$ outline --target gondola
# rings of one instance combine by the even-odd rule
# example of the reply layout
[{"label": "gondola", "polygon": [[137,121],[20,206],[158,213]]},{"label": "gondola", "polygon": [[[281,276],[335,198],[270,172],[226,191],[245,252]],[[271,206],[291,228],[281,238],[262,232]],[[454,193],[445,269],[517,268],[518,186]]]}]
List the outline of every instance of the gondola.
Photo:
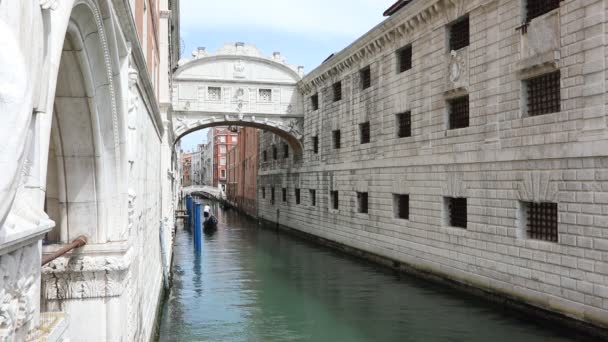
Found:
[{"label": "gondola", "polygon": [[217,230],[218,221],[215,216],[211,215],[210,217],[203,222],[203,231],[206,233],[211,233]]}]

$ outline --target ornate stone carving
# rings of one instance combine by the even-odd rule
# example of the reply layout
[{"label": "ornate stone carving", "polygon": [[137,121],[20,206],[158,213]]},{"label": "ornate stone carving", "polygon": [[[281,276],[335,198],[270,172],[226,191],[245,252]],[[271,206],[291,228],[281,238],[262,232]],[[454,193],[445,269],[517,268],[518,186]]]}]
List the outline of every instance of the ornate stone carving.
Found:
[{"label": "ornate stone carving", "polygon": [[452,172],[447,174],[446,180],[443,189],[443,195],[451,197],[466,197],[468,188],[464,180],[464,174],[460,172]]},{"label": "ornate stone carving", "polygon": [[56,0],[40,0],[40,5],[43,10],[49,10],[47,9],[54,10],[58,7],[58,1]]},{"label": "ornate stone carving", "polygon": [[557,202],[559,193],[557,180],[561,179],[559,173],[555,172],[535,171],[523,173],[523,178],[518,184],[517,196],[519,200],[533,202]]},{"label": "ornate stone carving", "polygon": [[138,71],[132,68],[129,68],[129,98],[128,119],[127,117],[128,124],[129,154],[128,159],[130,164],[133,165],[135,161],[136,156],[137,136],[136,129],[137,131],[137,116],[139,100],[139,96],[137,87],[138,77]]},{"label": "ornate stone carving", "polygon": [[448,57],[448,64],[447,81],[448,83],[447,90],[449,90],[468,87],[469,78],[468,75],[469,74],[468,67],[468,50],[469,49],[465,48],[457,51],[451,51]]},{"label": "ornate stone carving", "polygon": [[245,78],[245,72],[244,74],[245,69],[245,65],[243,61],[241,60],[237,60],[234,65],[234,77],[237,78]]}]

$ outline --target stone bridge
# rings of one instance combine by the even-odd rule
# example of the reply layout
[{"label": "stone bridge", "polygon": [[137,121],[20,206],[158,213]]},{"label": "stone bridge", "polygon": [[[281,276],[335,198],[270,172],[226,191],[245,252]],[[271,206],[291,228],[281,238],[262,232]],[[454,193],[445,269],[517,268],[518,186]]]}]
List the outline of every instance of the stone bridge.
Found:
[{"label": "stone bridge", "polygon": [[264,56],[255,46],[241,43],[224,44],[217,52],[209,54],[204,48],[195,49],[192,59],[180,61],[179,68],[175,71],[173,83],[173,125],[176,141],[188,133],[204,128],[216,126],[242,126],[253,127],[273,132],[288,142],[296,154],[301,153],[304,110],[301,96],[297,90],[296,85],[303,75],[303,68],[287,64],[281,54],[275,51],[271,57]]}]

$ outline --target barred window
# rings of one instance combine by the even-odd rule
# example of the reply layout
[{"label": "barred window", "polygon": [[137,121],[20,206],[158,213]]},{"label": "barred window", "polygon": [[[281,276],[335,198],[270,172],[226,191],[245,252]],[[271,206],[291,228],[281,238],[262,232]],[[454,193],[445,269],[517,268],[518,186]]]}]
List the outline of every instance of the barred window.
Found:
[{"label": "barred window", "polygon": [[339,195],[338,191],[331,191],[331,193],[332,207],[334,210],[338,210],[339,208]]},{"label": "barred window", "polygon": [[454,99],[449,101],[449,129],[455,129],[467,127],[469,126],[469,95]]},{"label": "barred window", "polygon": [[268,103],[272,102],[272,90],[270,89],[259,89],[259,101],[263,103]]},{"label": "barred window", "polygon": [[310,192],[310,196],[311,206],[316,206],[316,190],[312,189],[310,189],[309,192]]},{"label": "barred window", "polygon": [[278,150],[275,144],[272,148],[273,154],[273,160],[277,160],[278,158]]},{"label": "barred window", "polygon": [[561,110],[561,83],[560,85],[561,77],[560,71],[550,73],[532,78],[526,81],[527,95],[527,106],[528,116],[534,116],[558,112]]},{"label": "barred window", "polygon": [[301,203],[300,198],[300,190],[301,189],[297,188],[295,190],[295,200],[297,205],[299,205]]},{"label": "barred window", "polygon": [[546,202],[542,203],[528,202],[524,202],[523,208],[524,208],[526,220],[526,230],[528,238],[553,242],[558,242],[558,207],[557,203],[550,203]]},{"label": "barred window", "polygon": [[394,194],[393,197],[393,201],[394,213],[396,218],[405,219],[409,219],[409,195],[398,194]]},{"label": "barred window", "polygon": [[261,188],[262,192],[262,199],[265,199],[266,198],[266,194],[265,187],[263,187]]},{"label": "barred window", "polygon": [[211,101],[220,101],[221,99],[221,87],[208,87],[208,100]]},{"label": "barred window", "polygon": [[282,188],[282,200],[283,202],[287,202],[287,190],[286,188]]},{"label": "barred window", "polygon": [[332,85],[333,90],[333,98],[334,102],[339,101],[342,99],[342,86],[341,82],[337,82]]},{"label": "barred window", "polygon": [[274,204],[275,202],[275,188],[273,187],[271,187],[271,204]]},{"label": "barred window", "polygon": [[334,130],[332,133],[333,145],[335,149],[340,149],[341,147],[341,134],[340,130]]},{"label": "barred window", "polygon": [[560,7],[560,2],[563,0],[527,0],[526,9],[526,21],[529,22],[533,19],[537,17],[541,16],[551,11]]},{"label": "barred window", "polygon": [[289,146],[288,144],[284,144],[283,147],[284,157],[285,159],[289,158]]},{"label": "barred window", "polygon": [[451,25],[449,32],[449,42],[450,50],[453,51],[469,46],[469,18],[468,16],[458,20]]},{"label": "barred window", "polygon": [[448,213],[449,225],[453,227],[467,228],[467,198],[455,198],[447,197],[446,200],[447,209]]},{"label": "barred window", "polygon": [[267,152],[265,149],[262,153],[264,163],[265,162],[267,161]]},{"label": "barred window", "polygon": [[357,208],[359,213],[368,213],[368,193],[366,192],[357,192]]},{"label": "barred window", "polygon": [[406,111],[408,112],[401,113],[396,115],[397,121],[397,136],[400,138],[407,137],[411,137],[412,133],[411,132],[411,111]]},{"label": "barred window", "polygon": [[368,122],[366,122],[359,125],[360,131],[360,142],[361,144],[365,144],[370,143],[370,123]]},{"label": "barred window", "polygon": [[370,87],[371,85],[371,69],[369,65],[361,70],[360,71],[360,75],[361,87],[362,89],[366,89]]},{"label": "barred window", "polygon": [[312,110],[315,111],[319,109],[319,98],[318,94],[315,94],[311,96],[311,102]]},{"label": "barred window", "polygon": [[318,136],[314,136],[313,138],[312,136],[313,152],[314,154],[318,154],[319,146],[319,141]]},{"label": "barred window", "polygon": [[413,46],[409,45],[407,46],[402,48],[397,52],[398,58],[398,72],[400,73],[411,69],[412,67],[412,47]]}]

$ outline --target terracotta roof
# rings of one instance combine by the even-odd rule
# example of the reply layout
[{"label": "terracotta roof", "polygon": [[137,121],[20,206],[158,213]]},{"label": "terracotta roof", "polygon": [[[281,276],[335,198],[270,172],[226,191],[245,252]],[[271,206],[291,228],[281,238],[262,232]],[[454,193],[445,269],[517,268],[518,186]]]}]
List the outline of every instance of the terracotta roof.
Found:
[{"label": "terracotta roof", "polygon": [[386,10],[383,14],[386,17],[388,17],[392,15],[402,8],[404,7],[413,1],[414,0],[399,0],[396,2]]}]

